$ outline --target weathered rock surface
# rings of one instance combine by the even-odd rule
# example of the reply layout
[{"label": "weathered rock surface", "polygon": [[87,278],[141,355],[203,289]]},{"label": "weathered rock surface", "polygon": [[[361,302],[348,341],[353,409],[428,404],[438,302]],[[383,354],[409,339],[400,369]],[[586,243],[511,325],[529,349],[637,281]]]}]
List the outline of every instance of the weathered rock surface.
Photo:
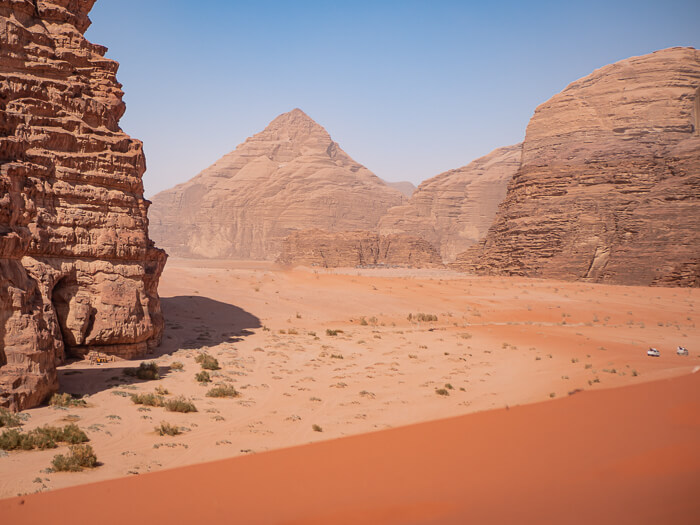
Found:
[{"label": "weathered rock surface", "polygon": [[429,268],[442,266],[442,260],[436,249],[428,242],[417,237],[404,234],[381,235],[366,231],[342,232],[330,232],[319,230],[308,230],[293,233],[284,240],[282,252],[277,261],[281,264],[294,266],[298,265],[327,267],[392,266]]},{"label": "weathered rock surface", "polygon": [[325,130],[298,108],[278,117],[263,131],[247,139],[243,144],[189,181],[155,195],[149,214],[152,238],[172,255],[214,258],[246,258],[274,260],[280,253],[283,239],[295,231],[317,228],[332,231],[373,230],[387,209],[406,200],[400,192],[389,187],[375,175],[349,157],[331,138]]},{"label": "weathered rock surface", "polygon": [[408,203],[390,209],[380,221],[379,230],[381,234],[404,233],[419,236],[439,248],[442,258],[447,262],[452,262],[457,255],[476,243],[485,236],[495,217],[499,205],[505,196],[508,183],[520,165],[521,144],[497,149],[463,167],[442,173],[420,184]]},{"label": "weathered rock surface", "polygon": [[107,48],[89,43],[83,35],[90,22],[87,16],[95,0],[0,0],[0,405],[20,410],[38,404],[58,386],[55,366],[67,355],[81,355],[92,349],[125,357],[140,355],[159,343],[164,325],[156,286],[167,256],[147,238],[147,208],[141,178],[146,167],[141,144],[121,131],[118,124],[125,108],[120,84],[116,80],[117,63],[104,57]]},{"label": "weathered rock surface", "polygon": [[496,220],[482,244],[458,257],[455,268],[471,271],[642,285],[654,284],[700,286],[700,51],[690,48],[672,48],[610,64],[573,83],[537,109],[527,128],[520,168],[511,181]]}]

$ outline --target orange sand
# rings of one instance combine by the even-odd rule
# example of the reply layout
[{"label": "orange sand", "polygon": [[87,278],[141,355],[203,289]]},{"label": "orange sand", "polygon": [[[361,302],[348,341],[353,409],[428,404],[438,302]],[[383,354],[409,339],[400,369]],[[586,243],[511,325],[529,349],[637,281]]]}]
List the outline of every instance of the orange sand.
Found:
[{"label": "orange sand", "polygon": [[50,523],[54,525],[81,523],[242,523],[333,524],[501,523],[634,524],[697,523],[700,508],[700,373],[631,387],[579,393],[560,400],[491,411],[282,450],[0,501],[0,515],[7,524]]},{"label": "orange sand", "polygon": [[[477,278],[446,271],[383,270],[283,271],[264,263],[169,260],[160,289],[167,321],[164,344],[151,358],[158,362],[163,378],[152,383],[125,378],[123,369],[138,363],[117,362],[99,366],[77,361],[59,369],[62,391],[89,395],[89,407],[64,410],[42,407],[27,411],[26,429],[45,424],[64,424],[73,418],[86,431],[102,467],[79,473],[46,473],[53,456],[67,449],[0,453],[0,498],[117,478],[499,408],[558,399],[577,389],[594,391],[687,374],[700,365],[699,290],[610,286],[523,279]],[[200,350],[217,357],[223,369],[212,374],[214,381],[230,381],[242,395],[235,399],[211,399],[193,377],[200,369],[193,359]],[[131,403],[129,393],[152,392],[158,386],[192,398],[199,411],[191,414],[170,413],[161,408],[143,409]],[[153,429],[163,420],[187,430],[177,437],[158,436]],[[438,315],[438,322],[408,322],[407,315],[422,312]],[[645,349],[652,344],[662,351],[660,359],[648,358]],[[679,343],[689,348],[691,356],[679,358],[673,351]],[[176,360],[184,364],[183,373],[169,368]],[[326,335],[326,329],[342,329],[336,336]],[[448,397],[435,394],[440,387],[449,390]],[[444,437],[436,437],[434,446],[439,447]],[[324,432],[315,432],[311,425],[319,425]]]}]

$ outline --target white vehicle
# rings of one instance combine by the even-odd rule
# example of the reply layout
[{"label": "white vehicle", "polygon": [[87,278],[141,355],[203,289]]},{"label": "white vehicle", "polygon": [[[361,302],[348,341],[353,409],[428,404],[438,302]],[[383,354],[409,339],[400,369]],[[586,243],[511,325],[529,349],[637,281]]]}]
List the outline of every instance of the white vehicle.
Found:
[{"label": "white vehicle", "polygon": [[653,357],[660,357],[660,352],[655,348],[649,348],[648,352],[647,350],[647,355]]},{"label": "white vehicle", "polygon": [[678,346],[677,349],[677,355],[682,356],[688,356],[689,354],[687,349],[681,346]]}]

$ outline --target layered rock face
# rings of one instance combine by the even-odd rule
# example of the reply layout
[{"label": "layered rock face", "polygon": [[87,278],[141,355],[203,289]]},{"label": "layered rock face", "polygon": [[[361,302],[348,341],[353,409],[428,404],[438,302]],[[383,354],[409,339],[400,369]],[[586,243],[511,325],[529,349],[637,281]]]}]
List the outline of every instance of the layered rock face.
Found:
[{"label": "layered rock face", "polygon": [[482,244],[458,257],[455,267],[461,270],[628,284],[700,286],[700,51],[690,48],[672,48],[611,64],[572,84],[537,109],[527,128],[520,168],[511,181],[496,220]]},{"label": "layered rock face", "polygon": [[286,265],[318,266],[327,268],[369,266],[395,266],[429,268],[442,266],[442,261],[438,252],[430,243],[417,237],[404,234],[381,235],[366,231],[342,232],[328,232],[320,230],[309,230],[292,234],[284,240],[282,252],[277,262]]},{"label": "layered rock face", "polygon": [[0,405],[19,410],[38,404],[57,387],[56,367],[67,355],[81,355],[92,349],[125,357],[139,356],[159,343],[164,326],[156,287],[167,256],[148,239],[147,207],[140,178],[146,168],[141,144],[121,131],[118,122],[124,111],[121,87],[115,78],[118,63],[104,58],[106,48],[89,43],[83,35],[89,24],[88,13],[95,0],[0,0]]},{"label": "layered rock face", "polygon": [[407,204],[390,209],[380,222],[379,229],[381,234],[402,233],[420,236],[439,248],[441,255],[446,262],[452,262],[457,255],[476,243],[485,236],[495,217],[499,205],[505,196],[508,183],[520,166],[521,144],[497,149],[463,167],[440,174],[422,183]]},{"label": "layered rock face", "polygon": [[388,208],[402,203],[405,199],[399,191],[390,188],[371,172],[350,158],[331,138],[325,130],[298,108],[278,117],[263,131],[255,135],[188,182],[155,195],[149,214],[153,239],[171,254],[189,257],[274,259],[280,254],[283,239],[295,231],[318,228],[330,231],[375,230],[380,218]]}]

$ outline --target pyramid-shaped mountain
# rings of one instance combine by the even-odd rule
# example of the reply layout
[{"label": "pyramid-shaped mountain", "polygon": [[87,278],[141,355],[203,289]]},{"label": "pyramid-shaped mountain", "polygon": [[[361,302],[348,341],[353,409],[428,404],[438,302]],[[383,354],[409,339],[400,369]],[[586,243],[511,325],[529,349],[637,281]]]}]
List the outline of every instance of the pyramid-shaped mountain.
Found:
[{"label": "pyramid-shaped mountain", "polygon": [[316,228],[328,231],[374,230],[386,209],[404,203],[406,198],[344,152],[323,128],[298,108],[275,118],[266,129],[250,138],[189,181],[155,195],[149,213],[151,234],[156,243],[172,255],[189,257],[275,259],[280,252],[283,239],[293,232]]}]

